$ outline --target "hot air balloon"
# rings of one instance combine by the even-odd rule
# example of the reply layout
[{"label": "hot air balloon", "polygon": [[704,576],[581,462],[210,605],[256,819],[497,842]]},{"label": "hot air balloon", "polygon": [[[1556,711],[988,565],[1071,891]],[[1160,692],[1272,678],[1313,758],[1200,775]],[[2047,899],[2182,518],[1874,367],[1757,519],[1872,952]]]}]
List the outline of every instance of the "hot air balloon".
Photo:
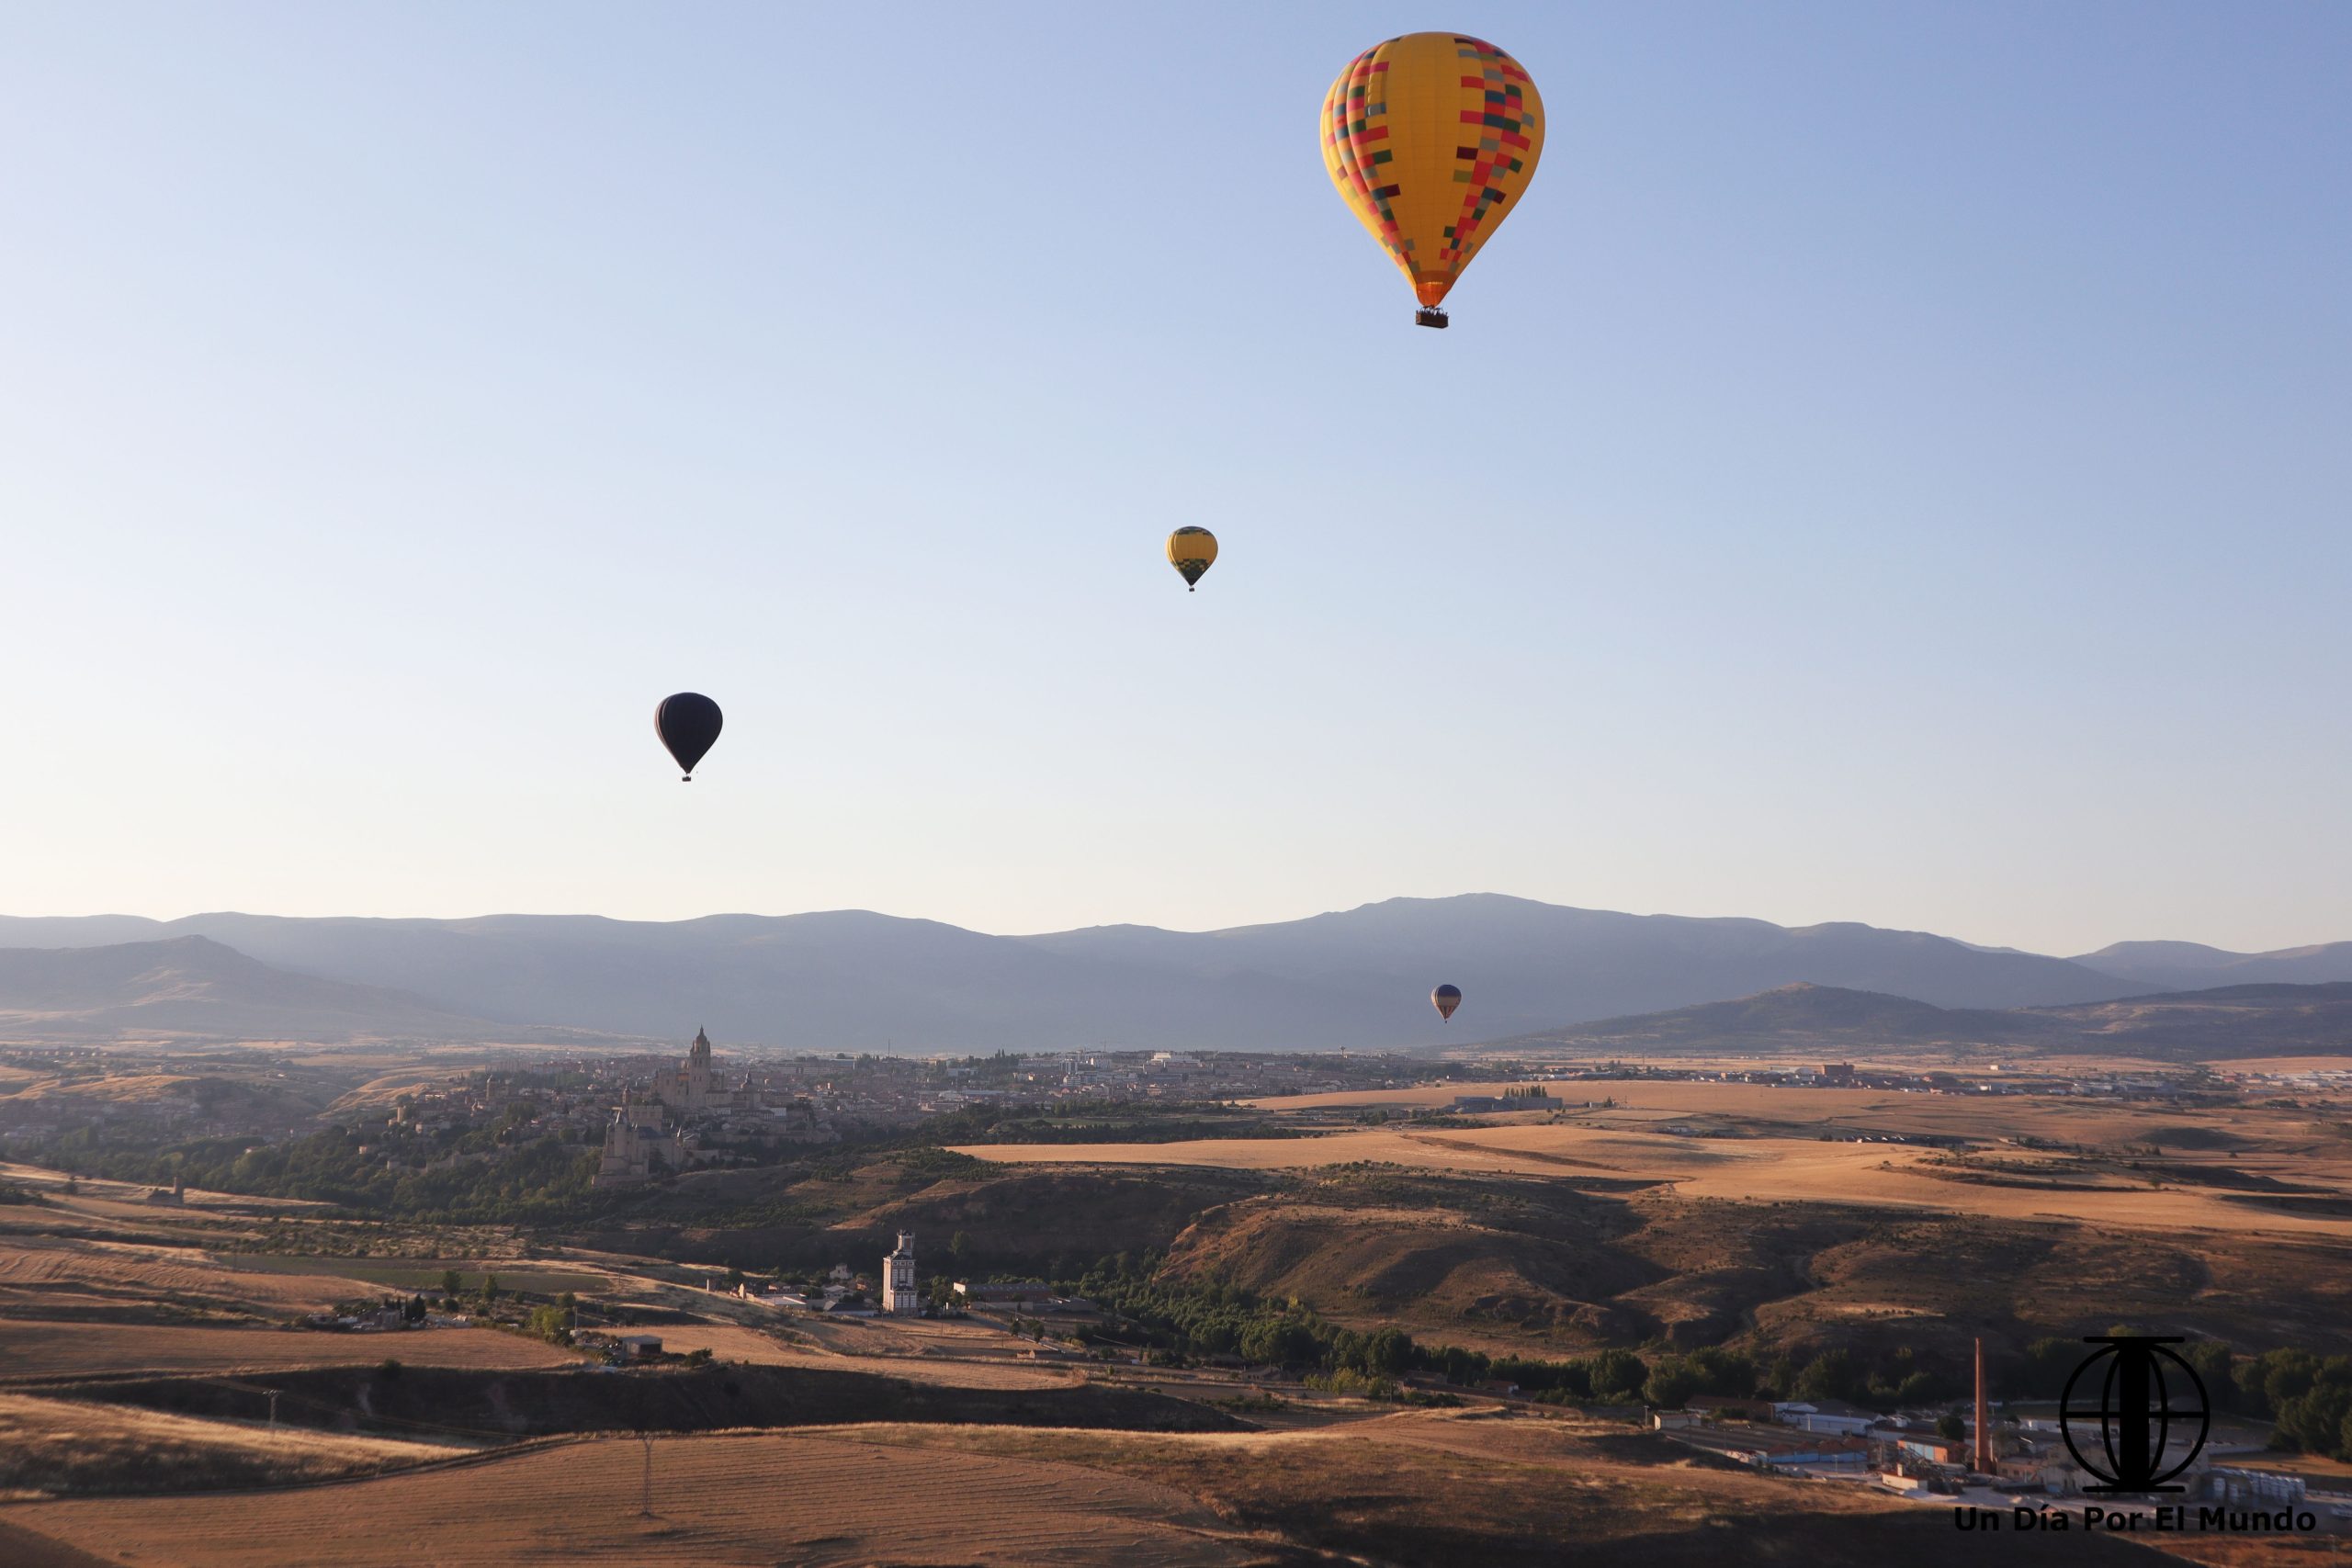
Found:
[{"label": "hot air balloon", "polygon": [[1204,528],[1190,525],[1175,529],[1167,541],[1168,559],[1185,580],[1190,592],[1217,558],[1217,544],[1214,535]]},{"label": "hot air balloon", "polygon": [[1417,324],[1443,329],[1449,322],[1440,302],[1527,188],[1543,149],[1544,123],[1541,97],[1523,68],[1508,53],[1482,39],[1427,31],[1392,39],[1359,55],[1333,82],[1325,99],[1318,132],[1326,166],[1345,203],[1407,276],[1419,302]]},{"label": "hot air balloon", "polygon": [[1450,1020],[1461,1003],[1462,994],[1458,987],[1450,984],[1441,984],[1431,991],[1430,999],[1443,1020]]},{"label": "hot air balloon", "polygon": [[684,782],[691,782],[692,771],[718,738],[724,721],[718,705],[707,697],[696,693],[681,693],[663,699],[657,708],[656,722],[657,734],[684,772]]}]

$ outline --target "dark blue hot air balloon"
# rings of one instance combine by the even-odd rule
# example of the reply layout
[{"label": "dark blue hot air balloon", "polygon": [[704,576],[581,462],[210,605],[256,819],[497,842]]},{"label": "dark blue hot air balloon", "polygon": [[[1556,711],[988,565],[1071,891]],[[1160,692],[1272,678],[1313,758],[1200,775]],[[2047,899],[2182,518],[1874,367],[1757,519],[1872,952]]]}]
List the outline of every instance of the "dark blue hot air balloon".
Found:
[{"label": "dark blue hot air balloon", "polygon": [[684,782],[691,782],[691,773],[718,738],[724,721],[718,705],[709,698],[697,693],[680,693],[666,698],[657,706],[656,733],[684,772]]}]

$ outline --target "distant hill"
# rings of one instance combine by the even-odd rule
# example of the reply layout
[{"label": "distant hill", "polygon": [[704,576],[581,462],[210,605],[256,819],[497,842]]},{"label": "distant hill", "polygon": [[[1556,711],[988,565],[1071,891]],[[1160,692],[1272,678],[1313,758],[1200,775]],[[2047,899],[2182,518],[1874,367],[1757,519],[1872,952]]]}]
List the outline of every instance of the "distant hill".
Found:
[{"label": "distant hill", "polygon": [[1867,1055],[1975,1047],[2055,1054],[2098,1052],[2187,1061],[2276,1055],[2352,1055],[2352,983],[2242,986],[2055,1007],[1994,1010],[1942,1009],[1906,998],[1836,987],[1796,985],[1735,1000],[1577,1025],[1495,1043],[1495,1049],[1558,1050],[1580,1055],[1733,1055],[1802,1052]]},{"label": "distant hill", "polygon": [[2129,942],[2117,943],[2075,960],[2078,964],[2141,983],[2152,989],[2190,989],[2245,984],[2320,984],[2352,981],[2352,941],[2250,953],[2237,953],[2186,942]]},{"label": "distant hill", "polygon": [[1546,1043],[1605,1054],[1642,1055],[1833,1051],[2017,1043],[2052,1032],[2036,1014],[2007,1010],[1944,1009],[1913,999],[1867,991],[1800,983],[1741,998],[1577,1025],[1503,1043],[1507,1045]]},{"label": "distant hill", "polygon": [[2083,1047],[2180,1059],[2208,1059],[2271,1055],[2352,1055],[2352,983],[2234,985],[2036,1011],[2077,1032]]},{"label": "distant hill", "polygon": [[[295,974],[399,990],[464,1019],[676,1037],[703,1023],[727,1043],[823,1049],[972,1050],[1078,1047],[1288,1049],[1409,1047],[1485,1038],[1713,1001],[1800,982],[1893,994],[1943,1007],[1995,1009],[2110,998],[2147,988],[2064,959],[1973,947],[1935,935],[1840,923],[1789,929],[1760,920],[1628,915],[1484,894],[1436,899],[1394,899],[1295,921],[1194,933],[1125,925],[1013,938],[857,910],[639,923],[584,916],[495,916],[457,920],[285,918],[221,913],[156,923],[130,917],[0,920],[0,943],[75,946],[143,937],[201,936]],[[1439,980],[1461,985],[1467,999],[1450,1030],[1428,1006],[1427,992]]]},{"label": "distant hill", "polygon": [[359,1039],[514,1039],[514,1032],[450,1013],[397,991],[281,972],[203,937],[186,936],[159,941],[73,949],[0,949],[0,1039],[91,1040],[164,1037],[177,1040],[295,1040],[333,1043]]}]

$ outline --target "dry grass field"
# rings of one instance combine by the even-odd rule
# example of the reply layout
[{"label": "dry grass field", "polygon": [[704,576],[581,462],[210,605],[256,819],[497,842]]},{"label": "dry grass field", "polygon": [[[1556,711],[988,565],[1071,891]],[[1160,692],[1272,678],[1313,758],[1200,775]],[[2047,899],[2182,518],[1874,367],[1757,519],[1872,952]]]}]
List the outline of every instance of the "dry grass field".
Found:
[{"label": "dry grass field", "polygon": [[[646,1448],[626,1438],[556,1445],[486,1461],[261,1495],[45,1501],[0,1507],[0,1542],[62,1562],[234,1568],[292,1562],[329,1568],[532,1563],[759,1564],[1385,1564],[1419,1568],[1475,1562],[1500,1568],[1557,1563],[1681,1565],[1800,1561],[1823,1568],[1982,1562],[1987,1543],[1951,1530],[1944,1510],[1898,1502],[1859,1486],[1775,1478],[1721,1465],[1623,1427],[1479,1406],[1457,1412],[1370,1415],[1290,1431],[1202,1436],[880,1426],[654,1439],[652,1517],[639,1516]],[[2001,1560],[2075,1563],[2161,1562],[2145,1546],[2102,1537],[2000,1540]]]},{"label": "dry grass field", "polygon": [[[2297,1148],[2312,1136],[2303,1120],[2258,1107],[2160,1111],[2109,1100],[2042,1094],[1980,1095],[1869,1089],[1812,1089],[1733,1082],[1630,1079],[1547,1084],[1549,1101],[1512,1119],[1544,1119],[1555,1112],[1578,1124],[1625,1128],[1697,1118],[1836,1133],[2001,1138],[2030,1137],[2068,1145],[2105,1145],[2148,1143],[2153,1129],[2167,1129],[2201,1146]],[[1501,1095],[1511,1084],[1493,1083],[1266,1099],[1253,1103],[1269,1111],[1444,1106],[1461,1095]]]},{"label": "dry grass field", "polygon": [[302,1219],[317,1213],[322,1206],[309,1202],[188,1190],[178,1206],[146,1203],[152,1187],[96,1179],[73,1180],[64,1172],[0,1161],[0,1182],[35,1193],[38,1202],[0,1204],[0,1236],[71,1235],[189,1243],[211,1246],[251,1245],[266,1234],[270,1222]]},{"label": "dry grass field", "polygon": [[[1289,1549],[1278,1561],[1500,1568],[1559,1564],[1713,1565],[1739,1561],[1796,1562],[1828,1568],[1984,1562],[1984,1543],[1951,1530],[1947,1513],[1890,1499],[1859,1485],[1776,1478],[1705,1460],[1648,1433],[1570,1416],[1538,1416],[1481,1405],[1455,1412],[1388,1414],[1285,1432],[1181,1436],[896,1427],[888,1438],[924,1449],[1068,1461],[1179,1487],[1211,1508],[1229,1527]],[[2100,1563],[2161,1561],[2125,1543],[2068,1538],[2052,1548],[2030,1537],[2003,1539],[2002,1560]]]},{"label": "dry grass field", "polygon": [[0,1236],[0,1316],[216,1315],[278,1318],[323,1310],[340,1300],[378,1295],[380,1286],[328,1273],[287,1273],[215,1257],[198,1247],[176,1247],[81,1237],[16,1235]]},{"label": "dry grass field", "polygon": [[855,1428],[655,1438],[652,1443],[653,1517],[639,1517],[645,1447],[625,1437],[560,1444],[478,1464],[276,1493],[47,1502],[0,1507],[0,1523],[54,1539],[107,1563],[218,1568],[288,1563],[323,1568],[610,1563],[661,1568],[889,1563],[1047,1564],[1116,1562],[1129,1568],[1251,1563],[1264,1555],[1184,1492],[1138,1477],[1088,1467],[1057,1456],[931,1450],[868,1440]]},{"label": "dry grass field", "polygon": [[239,1255],[230,1259],[237,1269],[266,1273],[321,1275],[359,1281],[370,1288],[408,1293],[422,1291],[437,1292],[445,1269],[457,1269],[468,1291],[477,1288],[485,1275],[496,1275],[503,1290],[553,1294],[568,1291],[582,1293],[609,1292],[621,1285],[636,1282],[636,1277],[604,1268],[591,1268],[524,1257],[447,1257],[427,1255],[353,1258],[295,1254]]},{"label": "dry grass field", "polygon": [[390,1358],[410,1365],[486,1370],[514,1370],[573,1365],[580,1356],[541,1341],[488,1328],[445,1328],[390,1334],[338,1334],[258,1328],[0,1319],[0,1383],[61,1380],[141,1371],[176,1374],[295,1370],[312,1367],[375,1364]]},{"label": "dry grass field", "polygon": [[[1153,1145],[978,1145],[956,1151],[998,1163],[1119,1166],[1201,1166],[1246,1170],[1303,1170],[1362,1161],[1420,1169],[1657,1184],[1684,1197],[1865,1204],[2017,1219],[2065,1219],[2104,1226],[2267,1233],[2352,1240],[2352,1217],[2250,1207],[2211,1187],[2109,1180],[2098,1184],[2003,1183],[1964,1179],[1937,1152],[1907,1145],[1823,1141],[1816,1137],[1703,1137],[1539,1120],[1458,1129],[1368,1127],[1310,1139],[1210,1140]],[[2272,1163],[2292,1170],[2298,1181],[2352,1195],[2352,1164],[2322,1128],[2306,1131],[2325,1155],[2296,1156],[2285,1145],[2301,1128],[2265,1133],[2278,1146],[2267,1156],[2234,1151],[2225,1164],[2240,1170]],[[2121,1111],[2103,1110],[2064,1126],[2079,1135],[2066,1142],[2114,1142],[2128,1127]],[[2133,1131],[2141,1142],[2162,1136],[2174,1124],[2221,1138],[2231,1136],[2231,1126],[2195,1128],[2183,1118],[2159,1123],[2143,1118]],[[1987,1106],[1977,1135],[2018,1123],[2010,1101]],[[2222,1164],[2211,1154],[2190,1153],[2178,1159]],[[2052,1136],[2060,1123],[2034,1117],[2039,1124]],[[1805,1099],[1828,1099],[1841,1091],[1821,1091]]]},{"label": "dry grass field", "polygon": [[[811,1343],[792,1344],[752,1326],[706,1323],[662,1325],[664,1351],[680,1354],[708,1348],[716,1360],[876,1372],[944,1387],[995,1389],[1067,1387],[1083,1380],[1076,1370],[1012,1360],[1014,1338],[1000,1330],[917,1319],[910,1323],[833,1321],[797,1317],[779,1323]],[[970,1334],[941,1335],[925,1330],[968,1328]]]},{"label": "dry grass field", "polygon": [[439,1445],[201,1420],[131,1407],[0,1394],[0,1495],[150,1492],[278,1483],[376,1472],[451,1457],[467,1450]]}]

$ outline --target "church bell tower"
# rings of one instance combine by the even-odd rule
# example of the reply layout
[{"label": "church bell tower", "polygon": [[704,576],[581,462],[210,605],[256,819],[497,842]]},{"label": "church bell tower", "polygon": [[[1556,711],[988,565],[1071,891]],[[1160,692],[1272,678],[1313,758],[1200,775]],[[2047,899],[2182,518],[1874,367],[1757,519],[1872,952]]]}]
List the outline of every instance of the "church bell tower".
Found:
[{"label": "church bell tower", "polygon": [[883,1260],[883,1308],[892,1314],[915,1314],[921,1312],[921,1300],[917,1291],[916,1269],[911,1233],[899,1233],[897,1249]]}]

